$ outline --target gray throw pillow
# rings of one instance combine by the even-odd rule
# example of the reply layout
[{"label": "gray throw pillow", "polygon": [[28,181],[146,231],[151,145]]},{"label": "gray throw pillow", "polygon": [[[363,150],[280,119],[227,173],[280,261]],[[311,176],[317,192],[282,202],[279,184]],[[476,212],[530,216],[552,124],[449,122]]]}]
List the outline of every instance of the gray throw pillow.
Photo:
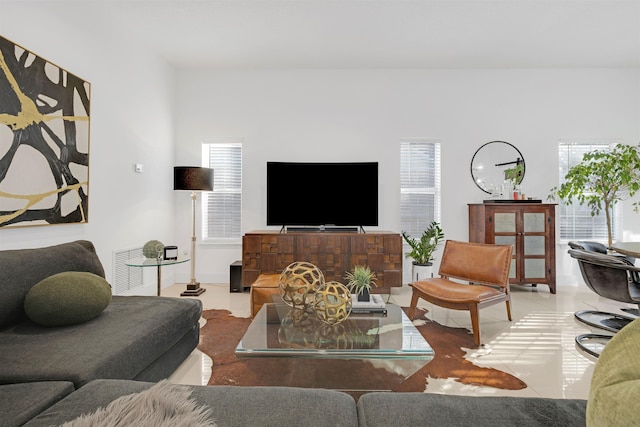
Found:
[{"label": "gray throw pillow", "polygon": [[58,326],[71,325],[85,322],[94,318],[101,314],[111,301],[112,294],[110,284],[103,278],[90,272],[63,272],[47,277],[32,287],[27,294],[24,303],[24,309],[27,315],[33,322],[42,326]]}]

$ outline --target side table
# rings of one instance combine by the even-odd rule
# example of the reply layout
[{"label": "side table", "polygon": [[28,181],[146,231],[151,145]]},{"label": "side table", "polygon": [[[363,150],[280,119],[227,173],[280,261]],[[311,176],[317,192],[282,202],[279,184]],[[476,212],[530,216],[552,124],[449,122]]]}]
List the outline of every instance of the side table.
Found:
[{"label": "side table", "polygon": [[144,257],[139,257],[128,260],[124,263],[130,267],[157,267],[157,295],[160,296],[161,294],[161,267],[164,266],[179,264],[190,261],[190,257],[179,257],[176,259],[170,260],[156,259],[152,259]]}]

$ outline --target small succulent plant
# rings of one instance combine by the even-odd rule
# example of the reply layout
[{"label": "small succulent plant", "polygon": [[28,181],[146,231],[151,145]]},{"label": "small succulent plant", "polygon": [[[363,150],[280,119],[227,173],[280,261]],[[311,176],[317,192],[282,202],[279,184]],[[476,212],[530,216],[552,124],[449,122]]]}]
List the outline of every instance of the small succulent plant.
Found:
[{"label": "small succulent plant", "polygon": [[345,278],[348,281],[346,286],[353,294],[360,295],[366,291],[370,291],[371,287],[376,286],[376,274],[370,270],[369,266],[356,265],[353,270],[346,273]]}]

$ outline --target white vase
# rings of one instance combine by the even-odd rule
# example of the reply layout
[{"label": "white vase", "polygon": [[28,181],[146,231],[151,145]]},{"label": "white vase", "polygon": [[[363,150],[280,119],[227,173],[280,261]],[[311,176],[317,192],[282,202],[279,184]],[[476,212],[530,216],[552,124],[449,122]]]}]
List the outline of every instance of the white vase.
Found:
[{"label": "white vase", "polygon": [[433,277],[433,264],[429,263],[424,265],[413,263],[412,268],[412,283],[417,281],[422,280]]}]

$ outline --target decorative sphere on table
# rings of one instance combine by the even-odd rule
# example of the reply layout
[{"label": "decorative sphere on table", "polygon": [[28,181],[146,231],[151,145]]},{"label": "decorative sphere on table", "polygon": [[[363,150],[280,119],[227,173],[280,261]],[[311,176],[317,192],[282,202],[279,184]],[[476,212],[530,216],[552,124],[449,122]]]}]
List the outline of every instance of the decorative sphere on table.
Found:
[{"label": "decorative sphere on table", "polygon": [[333,325],[341,322],[347,319],[351,311],[352,305],[351,295],[349,289],[339,282],[332,281],[328,282],[316,289],[313,309],[320,320],[328,324]]},{"label": "decorative sphere on table", "polygon": [[291,309],[281,320],[278,332],[278,340],[283,348],[315,348],[315,331],[322,324],[315,315],[304,310],[295,309]]},{"label": "decorative sphere on table", "polygon": [[316,349],[346,349],[353,348],[349,334],[349,329],[344,326],[348,325],[348,321],[336,324],[331,324],[323,323],[322,327],[316,328],[314,338],[314,344]]},{"label": "decorative sphere on table", "polygon": [[282,298],[283,302],[291,307],[299,309],[305,309],[313,303],[314,290],[324,283],[324,275],[318,267],[308,262],[294,262],[284,269],[279,278],[279,291]]},{"label": "decorative sphere on table", "polygon": [[143,247],[143,254],[146,258],[155,259],[163,254],[164,244],[157,240],[149,240]]}]

